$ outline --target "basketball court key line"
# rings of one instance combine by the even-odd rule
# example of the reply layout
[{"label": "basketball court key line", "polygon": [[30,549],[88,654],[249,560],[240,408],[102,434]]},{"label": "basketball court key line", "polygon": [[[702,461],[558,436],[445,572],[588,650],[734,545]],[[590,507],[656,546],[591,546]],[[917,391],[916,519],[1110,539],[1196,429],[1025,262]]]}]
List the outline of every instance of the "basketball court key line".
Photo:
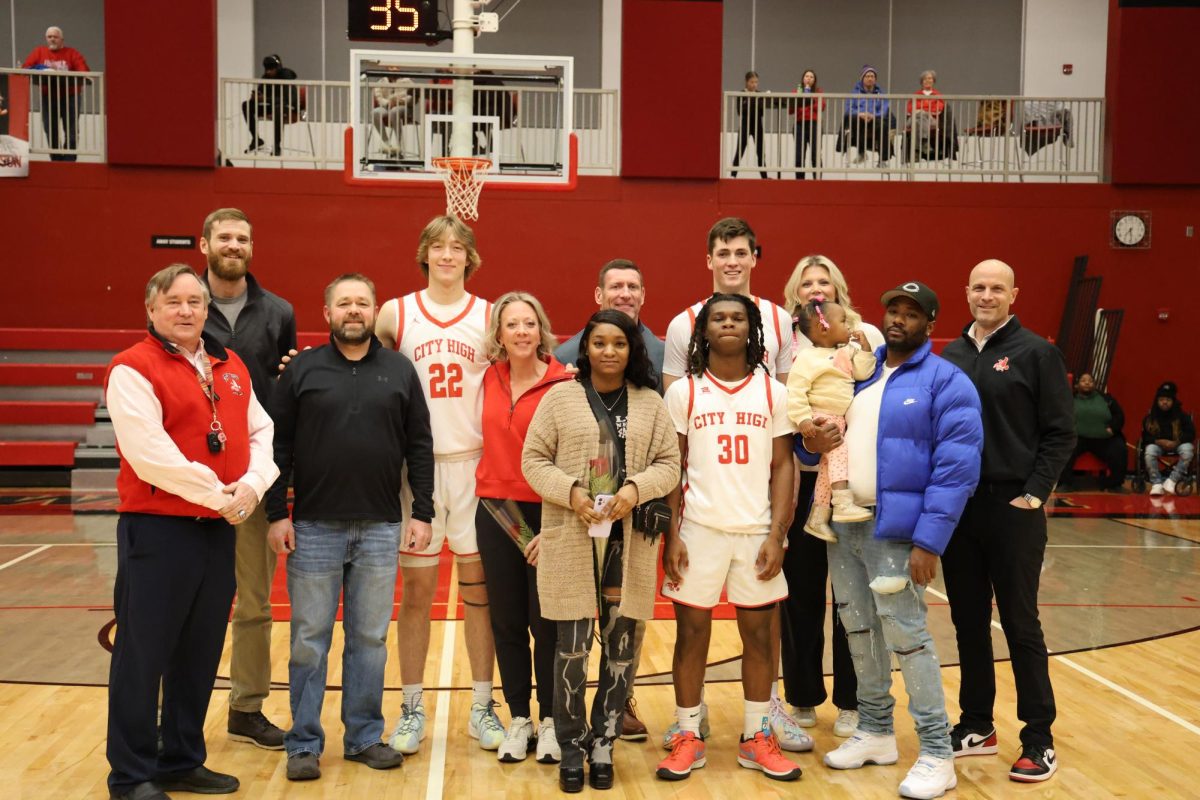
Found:
[{"label": "basketball court key line", "polygon": [[51,548],[53,546],[48,544],[40,546],[36,549],[22,555],[0,565],[0,570],[3,570],[18,563],[37,555]]},{"label": "basketball court key line", "polygon": [[[435,718],[434,731],[431,744],[426,796],[427,800],[438,800],[443,797],[450,704],[452,699],[452,691],[446,690],[439,696]],[[452,677],[457,626],[457,621],[453,619],[451,610],[457,607],[457,564],[452,561],[447,601],[447,614],[444,623],[444,632],[438,683],[439,687],[450,687]]]}]

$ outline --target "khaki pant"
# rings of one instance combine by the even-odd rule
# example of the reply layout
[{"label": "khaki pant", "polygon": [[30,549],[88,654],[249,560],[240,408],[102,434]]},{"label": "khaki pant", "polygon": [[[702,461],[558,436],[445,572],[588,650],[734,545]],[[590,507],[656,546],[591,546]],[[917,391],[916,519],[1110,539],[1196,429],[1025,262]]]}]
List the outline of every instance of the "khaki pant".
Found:
[{"label": "khaki pant", "polygon": [[270,592],[278,559],[267,542],[267,523],[264,500],[243,523],[236,525],[236,545],[235,568],[237,591],[232,627],[232,648],[230,674],[231,688],[229,703],[231,710],[242,712],[259,712],[270,688],[271,670],[270,658],[271,622]]}]

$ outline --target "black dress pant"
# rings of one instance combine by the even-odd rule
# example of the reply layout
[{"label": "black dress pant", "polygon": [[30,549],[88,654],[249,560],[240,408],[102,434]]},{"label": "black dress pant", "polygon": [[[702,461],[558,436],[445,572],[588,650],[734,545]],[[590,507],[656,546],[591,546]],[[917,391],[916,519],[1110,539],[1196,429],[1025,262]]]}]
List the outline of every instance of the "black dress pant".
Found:
[{"label": "black dress pant", "polygon": [[1026,724],[1020,734],[1023,745],[1052,746],[1051,727],[1057,713],[1048,670],[1048,656],[1038,612],[1038,590],[1047,539],[1047,522],[1044,510],[1021,509],[1009,503],[1024,492],[1020,483],[982,483],[970,500],[941,560],[961,664],[960,722],[974,731],[986,732],[992,728],[996,690],[991,627],[993,589],[1000,620],[1008,646],[1017,694],[1017,717]]},{"label": "black dress pant", "polygon": [[[788,583],[788,596],[781,604],[782,670],[786,702],[799,707],[815,707],[824,703],[828,696],[823,674],[824,630],[828,576],[827,547],[825,542],[804,532],[803,527],[807,517],[817,473],[804,471],[801,475],[796,514],[788,534],[789,547],[785,553],[782,570]],[[857,710],[857,681],[844,627],[838,613],[833,613],[832,641],[833,655],[833,700],[838,709]]]},{"label": "black dress pant", "polygon": [[743,121],[739,127],[737,148],[732,163],[735,177],[741,158],[748,146],[748,139],[753,138],[755,143],[755,151],[761,177],[765,179],[770,178],[764,167],[764,133],[761,118],[755,122],[747,123]]},{"label": "black dress pant", "polygon": [[252,97],[242,103],[241,110],[248,125],[251,141],[250,149],[246,152],[251,152],[257,148],[259,141],[257,126],[259,117],[269,117],[273,126],[272,154],[277,156],[281,154],[281,142],[284,117],[289,114],[291,110],[262,100],[258,100]]},{"label": "black dress pant", "polygon": [[811,163],[814,170],[813,176],[816,180],[819,176],[815,170],[820,167],[820,135],[817,128],[817,120],[801,120],[796,125],[796,179],[801,180],[805,179],[805,150],[811,151]]},{"label": "black dress pant", "polygon": [[[117,624],[110,670],[107,756],[111,768],[108,783],[113,793],[123,793],[137,784],[200,767],[207,760],[203,729],[224,640],[235,588],[235,531],[225,520],[122,513],[117,527],[118,561],[113,601]],[[159,683],[162,687],[161,723],[162,751],[158,749]]]},{"label": "black dress pant", "polygon": [[[484,571],[496,654],[504,698],[512,717],[521,716],[532,718],[530,701],[532,690],[531,673],[536,683],[539,719],[553,716],[554,657],[557,632],[555,622],[542,617],[537,587],[537,569],[528,564],[520,550],[484,507],[481,499],[476,515],[476,527],[479,551]],[[518,506],[532,531],[540,530],[541,503],[519,501]]]}]

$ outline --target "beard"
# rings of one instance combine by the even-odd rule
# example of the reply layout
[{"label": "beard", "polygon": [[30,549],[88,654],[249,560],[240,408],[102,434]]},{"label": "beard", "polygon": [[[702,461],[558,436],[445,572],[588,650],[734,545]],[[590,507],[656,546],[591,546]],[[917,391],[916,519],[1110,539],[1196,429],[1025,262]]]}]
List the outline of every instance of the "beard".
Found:
[{"label": "beard", "polygon": [[244,277],[249,270],[252,259],[248,256],[234,260],[225,258],[210,250],[207,255],[208,269],[220,279],[230,281],[237,281]]},{"label": "beard", "polygon": [[[331,332],[335,339],[345,344],[356,345],[370,340],[373,335],[374,325],[374,320],[344,320],[340,326],[331,327]],[[348,325],[354,322],[362,322],[362,327],[358,329],[350,329]]]}]

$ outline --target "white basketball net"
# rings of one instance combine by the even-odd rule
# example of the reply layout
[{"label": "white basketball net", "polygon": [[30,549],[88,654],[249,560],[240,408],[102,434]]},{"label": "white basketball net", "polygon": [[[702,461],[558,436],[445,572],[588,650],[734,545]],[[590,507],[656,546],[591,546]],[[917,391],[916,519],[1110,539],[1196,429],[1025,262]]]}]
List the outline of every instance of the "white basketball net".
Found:
[{"label": "white basketball net", "polygon": [[442,175],[445,188],[447,214],[455,216],[461,219],[474,221],[478,219],[478,202],[486,173],[490,169],[492,162],[483,158],[446,157],[433,159],[433,165]]}]

